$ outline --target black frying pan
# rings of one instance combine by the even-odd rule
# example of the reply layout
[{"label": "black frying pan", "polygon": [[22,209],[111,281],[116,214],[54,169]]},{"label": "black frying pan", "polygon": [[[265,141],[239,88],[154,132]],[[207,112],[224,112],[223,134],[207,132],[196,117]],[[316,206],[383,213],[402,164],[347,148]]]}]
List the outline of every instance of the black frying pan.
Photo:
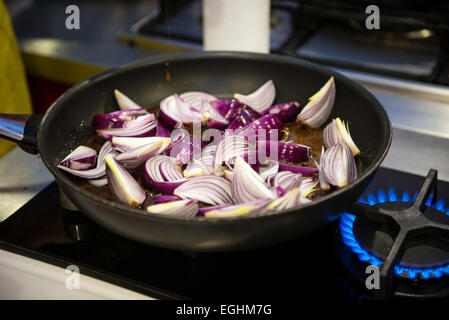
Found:
[{"label": "black frying pan", "polygon": [[[109,70],[74,86],[59,98],[41,119],[37,116],[16,118],[13,125],[2,116],[0,132],[6,138],[17,142],[28,151],[36,150],[36,145],[46,165],[70,200],[91,219],[108,229],[121,235],[144,243],[174,249],[200,251],[217,251],[247,249],[276,243],[315,231],[334,220],[359,197],[386,155],[392,139],[391,122],[381,104],[364,88],[334,71],[294,58],[272,55],[220,52],[200,52],[168,55],[136,62],[119,68]],[[330,119],[339,116],[350,123],[351,134],[362,153],[358,160],[359,178],[348,186],[309,204],[274,214],[265,214],[260,216],[216,219],[171,217],[142,214],[142,210],[132,209],[97,196],[79,187],[63,172],[56,167],[60,160],[75,147],[86,142],[94,133],[90,126],[91,120],[95,114],[108,112],[118,109],[113,96],[113,91],[116,87],[142,106],[157,106],[162,99],[170,94],[201,90],[222,97],[230,97],[235,92],[251,92],[269,79],[273,79],[277,89],[276,103],[297,100],[303,103],[326,82],[332,74],[335,78],[337,91],[334,109]],[[165,77],[168,61],[172,82],[166,83]],[[11,134],[11,127],[15,129],[15,134]]]}]

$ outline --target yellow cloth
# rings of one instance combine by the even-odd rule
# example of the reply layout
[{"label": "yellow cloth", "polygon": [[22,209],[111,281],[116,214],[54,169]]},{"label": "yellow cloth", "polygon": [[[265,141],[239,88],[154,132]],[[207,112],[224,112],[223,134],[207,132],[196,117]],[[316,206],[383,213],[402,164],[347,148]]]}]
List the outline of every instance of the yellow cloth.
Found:
[{"label": "yellow cloth", "polygon": [[[0,113],[12,113],[16,114],[25,113],[30,114],[32,110],[23,66],[18,48],[7,11],[2,0],[0,0],[0,97],[1,101],[0,106]],[[0,158],[16,145],[10,142],[0,139]]]}]

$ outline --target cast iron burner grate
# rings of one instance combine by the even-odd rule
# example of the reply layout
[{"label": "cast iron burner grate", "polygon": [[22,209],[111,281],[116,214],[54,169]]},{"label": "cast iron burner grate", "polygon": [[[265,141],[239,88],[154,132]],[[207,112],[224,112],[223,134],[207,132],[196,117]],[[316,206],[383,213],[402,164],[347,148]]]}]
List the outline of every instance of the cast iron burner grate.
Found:
[{"label": "cast iron burner grate", "polygon": [[[350,209],[350,213],[344,213],[341,218],[340,225],[341,240],[352,252],[352,256],[356,255],[358,259],[366,265],[380,266],[380,288],[374,291],[374,296],[378,298],[388,298],[399,295],[404,296],[439,296],[446,295],[449,288],[449,209],[445,209],[443,200],[437,200],[437,170],[430,170],[428,175],[420,189],[412,199],[406,191],[400,198],[392,188],[386,193],[380,190],[377,195],[369,194],[366,200],[362,198]],[[348,268],[348,255],[341,251],[340,257]],[[348,269],[353,269],[353,263]],[[400,286],[408,282],[407,286]]]}]

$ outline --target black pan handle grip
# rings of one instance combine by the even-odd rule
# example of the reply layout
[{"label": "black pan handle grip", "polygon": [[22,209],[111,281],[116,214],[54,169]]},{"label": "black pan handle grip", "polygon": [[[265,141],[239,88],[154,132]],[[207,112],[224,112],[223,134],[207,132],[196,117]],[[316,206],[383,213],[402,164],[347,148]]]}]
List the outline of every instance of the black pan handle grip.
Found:
[{"label": "black pan handle grip", "polygon": [[0,114],[0,138],[1,138],[17,143],[21,148],[27,152],[34,154],[38,154],[38,131],[41,120],[43,116],[41,115],[26,115],[4,114]]}]

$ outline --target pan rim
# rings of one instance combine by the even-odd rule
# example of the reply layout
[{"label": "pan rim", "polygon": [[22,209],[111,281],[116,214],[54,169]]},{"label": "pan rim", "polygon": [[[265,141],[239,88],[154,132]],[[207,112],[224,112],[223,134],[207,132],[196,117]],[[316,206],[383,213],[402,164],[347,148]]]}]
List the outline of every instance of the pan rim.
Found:
[{"label": "pan rim", "polygon": [[[136,60],[118,67],[111,68],[93,76],[75,85],[62,94],[50,107],[44,115],[39,126],[38,137],[38,146],[44,163],[56,179],[73,192],[77,193],[106,207],[117,209],[124,214],[132,214],[150,220],[175,221],[179,223],[220,224],[246,223],[250,221],[259,221],[294,214],[300,211],[306,211],[334,198],[350,192],[361,184],[375,172],[385,158],[391,145],[393,135],[392,124],[389,116],[385,109],[373,94],[359,84],[331,68],[298,58],[273,54],[265,54],[235,51],[210,51],[204,52],[172,53]],[[54,109],[58,107],[68,96],[75,95],[77,91],[93,82],[100,81],[104,77],[135,69],[143,66],[154,65],[174,61],[183,61],[199,59],[213,59],[218,57],[255,60],[269,60],[283,63],[300,64],[335,77],[339,81],[343,81],[352,88],[364,95],[366,99],[378,105],[380,114],[386,119],[388,139],[382,144],[383,152],[376,157],[371,165],[352,183],[331,193],[309,203],[278,212],[270,211],[260,214],[218,218],[168,216],[157,214],[146,214],[145,209],[137,209],[100,197],[78,186],[59,170],[56,165],[41,152],[43,143],[41,137],[43,129],[51,116]]]}]

